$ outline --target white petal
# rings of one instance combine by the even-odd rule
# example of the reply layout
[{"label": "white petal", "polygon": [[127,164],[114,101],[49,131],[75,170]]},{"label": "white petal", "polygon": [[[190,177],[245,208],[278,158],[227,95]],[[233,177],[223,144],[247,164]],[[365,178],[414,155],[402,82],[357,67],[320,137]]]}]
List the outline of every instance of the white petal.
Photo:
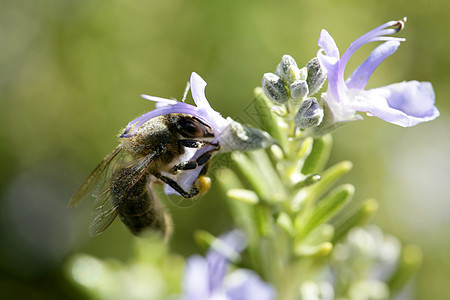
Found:
[{"label": "white petal", "polygon": [[192,73],[190,79],[191,93],[194,101],[198,108],[207,108],[212,109],[205,95],[205,88],[207,84],[197,73],[193,72]]}]

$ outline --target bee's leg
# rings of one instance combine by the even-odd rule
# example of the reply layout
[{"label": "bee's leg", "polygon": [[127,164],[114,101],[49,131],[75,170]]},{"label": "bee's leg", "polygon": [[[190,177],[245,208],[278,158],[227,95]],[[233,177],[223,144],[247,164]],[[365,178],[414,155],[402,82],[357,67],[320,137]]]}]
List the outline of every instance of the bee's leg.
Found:
[{"label": "bee's leg", "polygon": [[209,163],[206,163],[203,167],[199,174],[199,176],[205,176],[207,172],[209,167]]},{"label": "bee's leg", "polygon": [[192,170],[197,168],[198,166],[202,166],[208,162],[211,158],[213,153],[217,151],[217,149],[213,149],[206,152],[199,156],[196,160],[183,162],[175,165],[172,170],[172,173],[175,174],[180,170]]},{"label": "bee's leg", "polygon": [[182,196],[185,198],[191,198],[199,194],[199,191],[195,185],[195,184],[192,185],[190,191],[186,192],[176,181],[157,172],[151,174],[158,178],[171,187],[176,191]]},{"label": "bee's leg", "polygon": [[209,145],[214,146],[214,150],[216,151],[220,149],[220,145],[217,143],[213,143],[204,141],[192,140],[182,139],[184,140],[179,140],[178,143],[182,146],[190,148],[201,148]]},{"label": "bee's leg", "polygon": [[172,173],[175,174],[180,170],[192,170],[197,168],[198,166],[198,165],[197,161],[187,161],[175,165],[172,170]]},{"label": "bee's leg", "polygon": [[211,159],[213,152],[217,151],[216,150],[212,150],[204,153],[196,159],[197,164],[200,166],[204,165],[205,164]]}]

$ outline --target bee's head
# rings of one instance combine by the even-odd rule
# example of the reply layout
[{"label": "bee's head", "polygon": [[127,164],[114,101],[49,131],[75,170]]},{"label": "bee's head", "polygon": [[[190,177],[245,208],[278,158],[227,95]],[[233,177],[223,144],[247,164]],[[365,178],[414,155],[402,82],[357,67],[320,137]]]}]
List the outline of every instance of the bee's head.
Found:
[{"label": "bee's head", "polygon": [[198,118],[190,115],[184,114],[180,114],[173,117],[171,121],[172,125],[174,125],[176,130],[182,137],[187,138],[195,139],[200,138],[209,138],[214,137],[214,133],[211,127],[203,122]]}]

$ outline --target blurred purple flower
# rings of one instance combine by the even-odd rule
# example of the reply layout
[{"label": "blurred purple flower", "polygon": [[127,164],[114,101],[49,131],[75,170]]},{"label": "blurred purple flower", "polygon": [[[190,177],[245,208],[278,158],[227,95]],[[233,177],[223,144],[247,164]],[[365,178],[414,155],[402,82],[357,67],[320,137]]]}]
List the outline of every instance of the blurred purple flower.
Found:
[{"label": "blurred purple flower", "polygon": [[[355,115],[356,111],[365,112],[370,116],[375,116],[393,124],[405,127],[413,126],[419,123],[432,120],[439,116],[439,112],[434,105],[435,99],[433,88],[430,82],[424,82],[412,81],[396,83],[382,87],[368,90],[364,90],[369,78],[382,61],[395,52],[402,41],[406,39],[389,36],[398,32],[404,27],[405,18],[399,21],[390,21],[372,30],[355,40],[341,57],[335,42],[329,33],[323,28],[318,43],[321,48],[317,54],[319,61],[326,70],[329,83],[327,91],[323,96],[333,115],[334,122],[342,122],[361,119],[360,115]],[[361,65],[344,82],[344,73],[346,65],[350,58],[362,45],[375,41],[384,41],[384,43],[377,47]]]},{"label": "blurred purple flower", "polygon": [[[157,102],[155,109],[129,122],[120,138],[127,138],[136,135],[140,127],[145,123],[151,119],[160,116],[175,113],[182,113],[192,115],[200,119],[211,127],[214,133],[214,138],[212,142],[220,144],[220,151],[244,151],[267,147],[275,142],[266,132],[248,127],[232,120],[231,118],[223,118],[220,113],[214,110],[210,105],[205,95],[205,89],[207,84],[197,73],[193,72],[190,78],[190,85],[192,97],[196,106],[170,99],[146,95],[141,95],[144,99]],[[187,190],[191,187],[193,183],[198,177],[203,167],[204,166],[191,170],[185,170],[176,175],[174,179],[181,187]],[[207,151],[214,149],[214,146],[210,145],[198,149],[190,148],[185,149],[190,156],[185,159],[195,160]],[[169,186],[165,184],[165,194],[176,194],[178,193]]]},{"label": "blurred purple flower", "polygon": [[276,294],[274,288],[268,284],[262,281],[256,273],[250,270],[242,269],[238,269],[227,275],[226,271],[229,260],[235,260],[246,246],[245,235],[240,231],[236,230],[223,235],[212,244],[210,250],[205,258],[197,255],[191,257],[187,260],[184,281],[184,293],[183,300],[204,300],[208,299],[223,300],[244,300],[257,299],[266,300],[275,299]]}]

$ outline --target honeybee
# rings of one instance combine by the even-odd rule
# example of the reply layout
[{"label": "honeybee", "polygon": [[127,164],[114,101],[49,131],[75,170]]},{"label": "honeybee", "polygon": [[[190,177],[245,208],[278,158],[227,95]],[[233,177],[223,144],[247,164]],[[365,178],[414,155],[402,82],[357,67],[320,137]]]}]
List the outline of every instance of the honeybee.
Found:
[{"label": "honeybee", "polygon": [[[156,117],[149,120],[139,128],[136,135],[121,139],[121,143],[109,154],[102,161],[94,170],[73,196],[69,203],[70,207],[78,205],[83,200],[95,197],[94,212],[89,229],[90,236],[95,236],[103,232],[113,221],[117,215],[133,234],[138,235],[150,229],[160,231],[166,238],[170,235],[171,227],[171,220],[153,191],[152,186],[155,182],[160,181],[164,182],[185,198],[193,197],[209,187],[201,183],[208,181],[202,180],[209,161],[214,152],[220,149],[219,143],[213,142],[214,132],[210,126],[195,116],[182,113],[173,113]],[[176,175],[185,170],[192,170],[202,168],[196,181],[187,189],[179,185]],[[188,155],[189,149],[193,150],[202,148],[201,154],[196,156]]]}]

